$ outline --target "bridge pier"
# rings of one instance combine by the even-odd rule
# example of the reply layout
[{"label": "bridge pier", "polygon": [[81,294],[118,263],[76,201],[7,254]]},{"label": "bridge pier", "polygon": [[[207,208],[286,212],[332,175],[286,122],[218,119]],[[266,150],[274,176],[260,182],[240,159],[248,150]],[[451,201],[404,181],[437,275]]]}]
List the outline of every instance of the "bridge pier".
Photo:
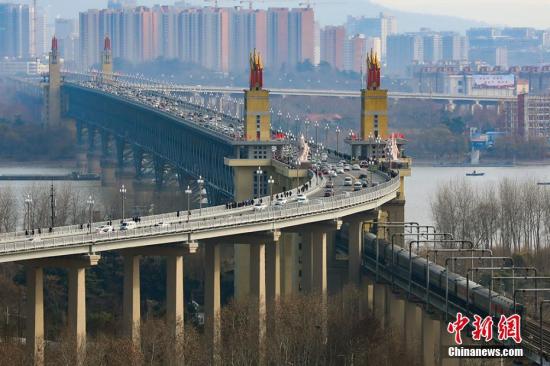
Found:
[{"label": "bridge pier", "polygon": [[87,168],[88,174],[101,174],[101,167],[99,154],[98,154],[94,151],[88,151],[87,156]]},{"label": "bridge pier", "polygon": [[172,340],[173,350],[170,359],[172,365],[180,364],[183,360],[183,353],[184,317],[184,264],[183,255],[175,254],[167,257],[167,287],[166,320],[169,331],[170,340]]},{"label": "bridge pier", "polygon": [[116,172],[115,170],[116,162],[109,158],[103,158],[101,161],[101,181],[102,185],[106,186],[108,185],[112,185],[117,182],[116,181]]},{"label": "bridge pier", "polygon": [[286,297],[298,292],[299,286],[298,270],[299,266],[298,260],[299,256],[299,250],[298,248],[300,240],[299,234],[284,232],[282,235],[280,243],[281,257],[281,293]]},{"label": "bridge pier", "polygon": [[423,366],[438,366],[440,359],[439,355],[441,336],[441,326],[440,321],[434,318],[433,315],[424,311],[422,317],[422,324]]},{"label": "bridge pier", "polygon": [[143,175],[143,160],[144,154],[143,149],[142,149],[138,147],[134,146],[132,150],[134,168],[135,170],[135,178],[139,180]]},{"label": "bridge pier", "polygon": [[310,293],[312,289],[312,274],[313,249],[312,240],[313,240],[311,232],[306,231],[301,233],[301,251],[300,255],[301,259],[301,270],[300,287],[300,291],[304,293]]},{"label": "bridge pier", "polygon": [[131,341],[135,348],[139,348],[141,343],[140,330],[140,264],[139,264],[141,256],[129,253],[123,253],[124,263],[124,272],[123,295],[123,332]]},{"label": "bridge pier", "polygon": [[153,159],[154,167],[155,181],[155,185],[157,190],[161,190],[162,189],[164,185],[165,173],[165,163],[163,159],[159,157],[155,156]]},{"label": "bridge pier", "polygon": [[399,296],[401,295],[393,290],[392,290],[391,286],[387,286],[387,296],[388,304],[387,308],[389,312],[389,326],[397,330],[396,335],[400,337],[404,341],[405,321],[405,300]]},{"label": "bridge pier", "polygon": [[405,343],[408,352],[410,352],[413,356],[420,357],[422,353],[422,340],[419,336],[419,331],[422,335],[422,326],[423,324],[422,319],[423,311],[422,307],[418,304],[408,300],[405,304],[405,324],[404,328],[405,334]]},{"label": "bridge pier", "polygon": [[326,344],[328,340],[328,303],[327,280],[327,232],[319,229],[312,232],[313,259],[312,264],[312,292],[320,296],[321,306],[321,331],[323,342]]},{"label": "bridge pier", "polygon": [[387,293],[385,284],[378,283],[374,283],[373,288],[373,314],[375,318],[379,320],[380,326],[385,330],[387,323],[386,325],[387,317],[386,318],[387,311],[386,309],[387,305]]},{"label": "bridge pier", "polygon": [[253,324],[254,334],[257,335],[257,340],[254,346],[257,352],[259,365],[264,365],[266,361],[266,335],[267,331],[266,324],[266,259],[265,255],[266,245],[262,242],[251,244],[250,249],[250,298],[253,303],[252,308],[251,321]]},{"label": "bridge pier", "polygon": [[44,310],[43,273],[43,267],[29,266],[26,269],[27,304],[26,325],[26,341],[27,353],[32,360],[32,364],[36,366],[40,366],[44,364]]},{"label": "bridge pier", "polygon": [[218,243],[210,242],[205,242],[205,288],[204,293],[205,333],[209,348],[209,352],[211,356],[210,364],[213,366],[221,365],[221,323],[220,312],[221,308],[220,291],[220,249]]}]

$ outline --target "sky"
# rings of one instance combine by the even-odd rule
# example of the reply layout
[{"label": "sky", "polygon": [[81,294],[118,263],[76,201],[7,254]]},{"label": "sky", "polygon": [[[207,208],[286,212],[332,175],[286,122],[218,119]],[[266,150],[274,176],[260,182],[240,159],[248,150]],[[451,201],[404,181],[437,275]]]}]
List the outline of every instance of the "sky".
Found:
[{"label": "sky", "polygon": [[[496,25],[523,26],[531,26],[544,29],[550,28],[550,0],[370,0],[374,4],[396,10],[443,15],[457,16],[462,18],[474,20]],[[344,22],[347,14],[362,15],[374,15],[375,9],[369,5],[369,0],[310,0],[315,4],[317,16],[322,24],[340,24]],[[106,7],[107,0],[37,0],[39,5],[47,7],[50,17],[60,16],[65,17],[77,17],[80,10]],[[260,0],[256,6],[260,7],[271,6],[294,6],[305,0]],[[150,6],[156,4],[172,4],[175,0],[138,0],[138,4]],[[220,6],[232,6],[239,5],[239,0],[219,0]],[[199,0],[187,0],[193,4],[214,4]]]}]

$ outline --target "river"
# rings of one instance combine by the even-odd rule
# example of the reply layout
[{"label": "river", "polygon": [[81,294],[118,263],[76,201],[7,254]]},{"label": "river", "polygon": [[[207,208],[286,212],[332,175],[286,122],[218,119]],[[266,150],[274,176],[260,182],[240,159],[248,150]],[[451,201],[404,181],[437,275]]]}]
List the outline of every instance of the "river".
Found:
[{"label": "river", "polygon": [[431,211],[431,204],[432,198],[438,187],[440,185],[454,179],[465,179],[468,181],[480,186],[499,183],[497,182],[503,178],[523,179],[532,178],[538,182],[543,181],[550,181],[550,166],[546,165],[532,166],[500,167],[481,167],[475,168],[477,172],[484,172],[485,176],[466,176],[466,172],[470,172],[474,169],[470,167],[426,167],[413,165],[411,177],[406,178],[405,188],[406,204],[406,220],[418,222],[422,224],[429,224],[433,223]]},{"label": "river", "polygon": [[[521,179],[526,178],[533,178],[537,181],[550,181],[550,166],[493,167],[477,168],[477,172],[484,172],[485,176],[468,177],[464,174],[473,170],[469,167],[445,167],[413,166],[411,177],[406,178],[406,220],[429,224],[433,222],[431,211],[431,200],[439,185],[453,179],[465,179],[477,185],[496,184],[500,179],[505,177]],[[64,174],[71,173],[72,169],[61,167],[45,167],[19,166],[11,164],[9,165],[0,165],[0,175],[27,174],[45,175]],[[94,195],[96,202],[101,199],[106,189],[101,187],[100,181],[73,181],[71,182],[54,182],[55,187],[59,189],[63,185],[70,184],[73,191],[78,191],[82,196]],[[23,206],[24,196],[35,187],[51,186],[49,181],[0,181],[0,190],[10,186],[16,196],[18,206]]]}]

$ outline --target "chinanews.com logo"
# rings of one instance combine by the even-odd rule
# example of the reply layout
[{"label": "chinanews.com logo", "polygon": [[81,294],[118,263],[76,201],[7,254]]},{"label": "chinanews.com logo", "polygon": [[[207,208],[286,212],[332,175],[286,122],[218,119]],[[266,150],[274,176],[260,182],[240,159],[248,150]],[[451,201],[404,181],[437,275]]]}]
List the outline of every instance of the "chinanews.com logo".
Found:
[{"label": "chinanews.com logo", "polygon": [[[522,341],[521,330],[521,315],[515,314],[509,316],[501,315],[496,326],[496,334],[494,334],[495,328],[493,317],[487,316],[484,318],[478,315],[473,315],[473,321],[468,317],[458,311],[455,321],[451,322],[447,325],[447,332],[454,336],[454,341],[455,345],[445,346],[443,354],[448,358],[457,358],[461,357],[476,358],[509,357],[523,357],[523,349],[519,347],[516,348],[509,346],[511,340],[513,344],[520,345]],[[485,342],[482,344],[463,344],[462,331],[466,332],[466,328],[469,324],[472,329],[471,334],[471,340],[478,342]],[[496,345],[496,341],[509,343],[505,345]]]}]

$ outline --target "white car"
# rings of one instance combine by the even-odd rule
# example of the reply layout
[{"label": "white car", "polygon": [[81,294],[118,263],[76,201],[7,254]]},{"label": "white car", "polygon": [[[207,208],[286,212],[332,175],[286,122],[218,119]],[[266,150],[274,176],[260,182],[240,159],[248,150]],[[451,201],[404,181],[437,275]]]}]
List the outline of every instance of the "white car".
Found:
[{"label": "white car", "polygon": [[256,203],[253,207],[253,210],[256,211],[263,211],[266,207],[267,206],[263,203],[258,203],[260,202]]},{"label": "white car", "polygon": [[343,167],[340,167],[336,169],[336,173],[339,174],[344,174],[344,170]]},{"label": "white car", "polygon": [[348,164],[344,165],[343,169],[345,170],[343,171],[350,171],[351,169],[350,165],[346,165]]},{"label": "white car", "polygon": [[133,221],[124,221],[120,226],[120,230],[131,230],[136,228],[137,226],[137,224]]},{"label": "white car", "polygon": [[170,225],[170,224],[163,222],[159,222],[154,225],[156,227],[169,227]]},{"label": "white car", "polygon": [[309,201],[307,197],[303,194],[299,194],[297,197],[297,203],[302,204],[308,203]]},{"label": "white car", "polygon": [[114,230],[114,227],[110,225],[102,225],[96,228],[96,233],[99,234],[104,234],[115,231]]},{"label": "white car", "polygon": [[287,199],[283,197],[282,198],[278,198],[274,203],[275,206],[282,206],[286,204],[287,203]]},{"label": "white car", "polygon": [[355,181],[353,188],[354,186],[354,191],[358,191],[362,189],[362,184],[363,186],[362,182],[358,181],[356,183]]},{"label": "white car", "polygon": [[353,170],[359,170],[361,169],[359,164],[353,164],[352,169]]},{"label": "white car", "polygon": [[344,186],[352,186],[353,184],[353,179],[350,177],[346,177],[344,180]]},{"label": "white car", "polygon": [[333,170],[332,169],[329,173],[330,177],[337,177],[337,172]]}]

